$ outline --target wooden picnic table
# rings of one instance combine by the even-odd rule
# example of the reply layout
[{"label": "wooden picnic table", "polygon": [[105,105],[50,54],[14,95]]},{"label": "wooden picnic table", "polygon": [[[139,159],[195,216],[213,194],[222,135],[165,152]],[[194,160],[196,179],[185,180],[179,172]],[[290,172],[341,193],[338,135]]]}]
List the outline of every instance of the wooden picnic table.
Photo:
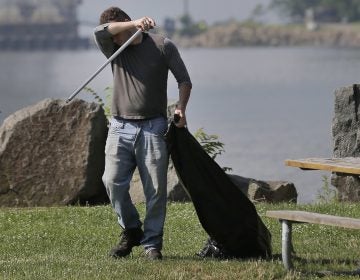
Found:
[{"label": "wooden picnic table", "polygon": [[[266,216],[273,218],[279,219],[282,225],[282,258],[284,265],[287,270],[293,270],[293,264],[291,260],[291,255],[293,251],[292,238],[292,223],[309,223],[336,226],[345,228],[360,229],[360,219],[354,218],[334,216],[302,211],[278,210],[280,211],[267,211]],[[292,167],[297,167],[306,170],[321,170],[330,171],[334,173],[339,173],[360,176],[360,158],[350,157],[346,157],[344,158],[311,158],[291,160],[286,160],[285,165]],[[352,275],[360,275],[360,268],[350,274]]]},{"label": "wooden picnic table", "polygon": [[305,170],[323,170],[330,171],[336,173],[343,173],[351,175],[360,175],[360,158],[350,157],[346,157],[344,158],[311,158],[290,160],[286,160],[285,163],[287,166],[294,167],[298,167]]}]

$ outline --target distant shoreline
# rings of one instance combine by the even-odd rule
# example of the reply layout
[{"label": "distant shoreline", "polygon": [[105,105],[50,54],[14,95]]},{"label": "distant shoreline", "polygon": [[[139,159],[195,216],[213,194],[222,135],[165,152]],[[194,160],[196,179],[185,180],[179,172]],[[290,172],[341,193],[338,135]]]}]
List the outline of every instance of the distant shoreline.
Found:
[{"label": "distant shoreline", "polygon": [[175,36],[172,39],[176,42],[178,46],[184,48],[199,47],[212,48],[235,47],[258,46],[283,47],[294,46],[312,46],[327,47],[350,48],[360,48],[360,24],[332,24],[320,25],[319,28],[313,31],[307,30],[304,25],[269,25],[255,24],[232,22],[232,23],[210,27],[207,31],[199,35],[193,37]]}]

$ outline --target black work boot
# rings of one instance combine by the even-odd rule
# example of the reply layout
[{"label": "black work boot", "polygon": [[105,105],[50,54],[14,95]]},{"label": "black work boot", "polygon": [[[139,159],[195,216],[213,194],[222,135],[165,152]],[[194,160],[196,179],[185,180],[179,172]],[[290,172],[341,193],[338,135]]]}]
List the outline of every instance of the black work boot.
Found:
[{"label": "black work boot", "polygon": [[112,249],[111,250],[109,254],[111,257],[118,258],[124,257],[128,256],[131,252],[133,247],[135,246],[139,246],[140,242],[143,237],[143,232],[141,228],[135,228],[131,229],[126,229],[120,234],[121,238],[117,246]]},{"label": "black work boot", "polygon": [[162,256],[161,251],[155,248],[147,248],[149,249],[145,249],[145,256],[150,260],[161,260],[162,258]]}]

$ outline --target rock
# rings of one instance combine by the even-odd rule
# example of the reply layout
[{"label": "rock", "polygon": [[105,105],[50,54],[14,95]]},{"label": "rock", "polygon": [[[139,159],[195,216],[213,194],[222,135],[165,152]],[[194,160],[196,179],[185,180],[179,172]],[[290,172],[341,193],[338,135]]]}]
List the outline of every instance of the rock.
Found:
[{"label": "rock", "polygon": [[333,144],[333,156],[337,158],[340,157],[360,157],[360,144],[357,140],[360,136],[360,125],[359,121],[360,117],[359,107],[360,101],[360,89],[359,85],[352,85],[354,86],[345,87],[335,90],[335,105],[334,116],[332,126]]},{"label": "rock", "polygon": [[[332,125],[333,145],[333,157],[337,158],[346,157],[360,157],[360,114],[359,110],[360,98],[360,85],[353,85],[346,87],[340,88],[335,91],[335,111]],[[359,176],[336,175],[334,173],[331,180],[333,186],[337,188],[338,192],[339,201],[351,201],[356,202],[360,201],[360,180]]]},{"label": "rock", "polygon": [[243,193],[247,195],[250,200],[254,202],[268,202],[272,203],[287,202],[292,202],[296,203],[298,194],[295,187],[293,183],[282,181],[261,181],[249,178],[242,177],[237,175],[229,175],[230,179],[234,182]]},{"label": "rock", "polygon": [[338,194],[338,198],[340,201],[355,202],[359,202],[360,200],[360,177],[358,176],[350,176],[343,174],[333,174],[331,177],[331,184],[337,188]]},{"label": "rock", "polygon": [[[229,175],[230,178],[237,187],[253,202],[267,202],[271,203],[290,202],[296,203],[298,194],[293,183],[282,181],[261,181],[236,175]],[[180,202],[191,201],[190,197],[182,186],[178,179],[172,164],[170,164],[168,174],[168,200]],[[142,185],[137,172],[133,179],[130,192],[133,201],[137,203],[144,202],[144,194],[143,196]]]},{"label": "rock", "polygon": [[106,120],[103,110],[99,105],[79,100],[75,100],[67,105],[61,100],[46,99],[35,105],[23,109],[8,117],[0,128],[0,207],[27,206],[43,206],[93,203],[103,203],[107,201],[107,195],[101,179],[104,168],[104,151],[107,129]]}]

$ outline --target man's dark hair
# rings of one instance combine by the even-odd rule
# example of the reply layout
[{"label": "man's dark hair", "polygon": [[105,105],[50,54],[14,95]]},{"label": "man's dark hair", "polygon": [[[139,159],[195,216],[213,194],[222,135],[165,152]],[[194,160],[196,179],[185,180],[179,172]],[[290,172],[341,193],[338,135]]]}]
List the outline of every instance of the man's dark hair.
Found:
[{"label": "man's dark hair", "polygon": [[103,12],[100,17],[100,24],[103,24],[108,23],[114,21],[114,22],[118,22],[131,21],[131,19],[124,11],[117,7],[110,7]]}]

